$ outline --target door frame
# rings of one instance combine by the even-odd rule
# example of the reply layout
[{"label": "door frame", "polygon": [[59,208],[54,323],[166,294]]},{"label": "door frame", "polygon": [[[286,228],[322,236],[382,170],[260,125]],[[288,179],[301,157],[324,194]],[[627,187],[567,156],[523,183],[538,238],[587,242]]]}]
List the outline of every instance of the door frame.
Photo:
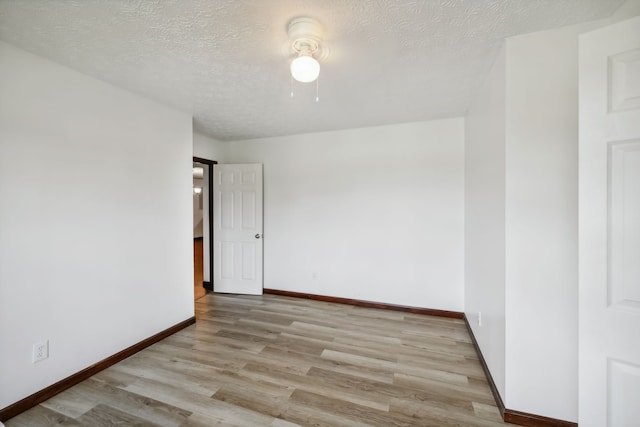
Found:
[{"label": "door frame", "polygon": [[214,256],[213,251],[214,247],[213,240],[213,223],[214,225],[213,216],[213,165],[218,164],[218,162],[214,160],[210,160],[199,157],[193,156],[193,162],[195,162],[207,165],[209,169],[207,184],[209,189],[208,202],[208,206],[209,240],[209,268],[210,274],[209,281],[203,281],[203,286],[207,291],[212,292],[213,290],[214,264]]}]

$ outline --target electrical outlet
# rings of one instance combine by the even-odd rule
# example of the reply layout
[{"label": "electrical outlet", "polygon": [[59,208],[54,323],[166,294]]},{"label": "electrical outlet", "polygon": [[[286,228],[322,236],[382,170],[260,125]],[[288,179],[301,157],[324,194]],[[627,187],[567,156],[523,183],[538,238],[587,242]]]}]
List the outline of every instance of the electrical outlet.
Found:
[{"label": "electrical outlet", "polygon": [[482,313],[480,312],[478,312],[478,326],[482,326]]},{"label": "electrical outlet", "polygon": [[48,358],[49,356],[49,343],[47,339],[45,341],[33,344],[32,363],[38,362]]}]

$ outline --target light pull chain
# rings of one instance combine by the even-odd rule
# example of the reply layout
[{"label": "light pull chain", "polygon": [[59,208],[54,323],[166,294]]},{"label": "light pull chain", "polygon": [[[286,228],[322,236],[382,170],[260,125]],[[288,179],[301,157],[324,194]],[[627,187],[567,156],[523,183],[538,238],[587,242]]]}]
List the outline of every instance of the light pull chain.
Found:
[{"label": "light pull chain", "polygon": [[293,84],[293,77],[291,74],[290,79],[290,88],[291,90],[290,95],[292,99],[294,97]]},{"label": "light pull chain", "polygon": [[[317,104],[319,101],[319,76],[316,80],[316,98],[315,100]],[[293,82],[293,78],[291,75],[290,80],[290,97],[293,98],[294,96]]]}]

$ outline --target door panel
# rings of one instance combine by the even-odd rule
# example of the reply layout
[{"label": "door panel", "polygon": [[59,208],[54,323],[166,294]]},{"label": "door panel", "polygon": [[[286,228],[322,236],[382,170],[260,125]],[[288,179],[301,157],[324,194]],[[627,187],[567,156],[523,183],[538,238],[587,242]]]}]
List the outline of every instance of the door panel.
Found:
[{"label": "door panel", "polygon": [[262,278],[263,265],[262,222],[263,209],[262,182],[262,164],[220,164],[214,166],[214,249],[214,269],[215,273],[214,292],[246,294],[262,294],[263,283]]},{"label": "door panel", "polygon": [[640,196],[640,140],[633,141],[617,142],[610,144],[610,157],[609,210],[610,250],[609,304],[611,308],[640,310],[640,287],[637,282],[640,277]]},{"label": "door panel", "polygon": [[580,36],[579,101],[580,110],[579,171],[579,374],[579,426],[584,427],[608,426],[613,427],[640,426],[640,408],[637,403],[640,395],[640,17],[625,21]]}]

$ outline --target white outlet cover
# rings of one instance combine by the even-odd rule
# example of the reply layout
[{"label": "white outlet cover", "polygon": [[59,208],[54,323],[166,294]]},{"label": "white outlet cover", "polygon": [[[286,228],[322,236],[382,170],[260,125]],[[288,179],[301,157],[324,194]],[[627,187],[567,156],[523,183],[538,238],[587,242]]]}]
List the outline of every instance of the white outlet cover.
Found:
[{"label": "white outlet cover", "polygon": [[[46,341],[35,343],[33,346],[32,359],[32,363],[36,363],[48,358],[49,356],[49,343],[47,339]],[[39,349],[42,349],[41,354],[40,353]]]}]

